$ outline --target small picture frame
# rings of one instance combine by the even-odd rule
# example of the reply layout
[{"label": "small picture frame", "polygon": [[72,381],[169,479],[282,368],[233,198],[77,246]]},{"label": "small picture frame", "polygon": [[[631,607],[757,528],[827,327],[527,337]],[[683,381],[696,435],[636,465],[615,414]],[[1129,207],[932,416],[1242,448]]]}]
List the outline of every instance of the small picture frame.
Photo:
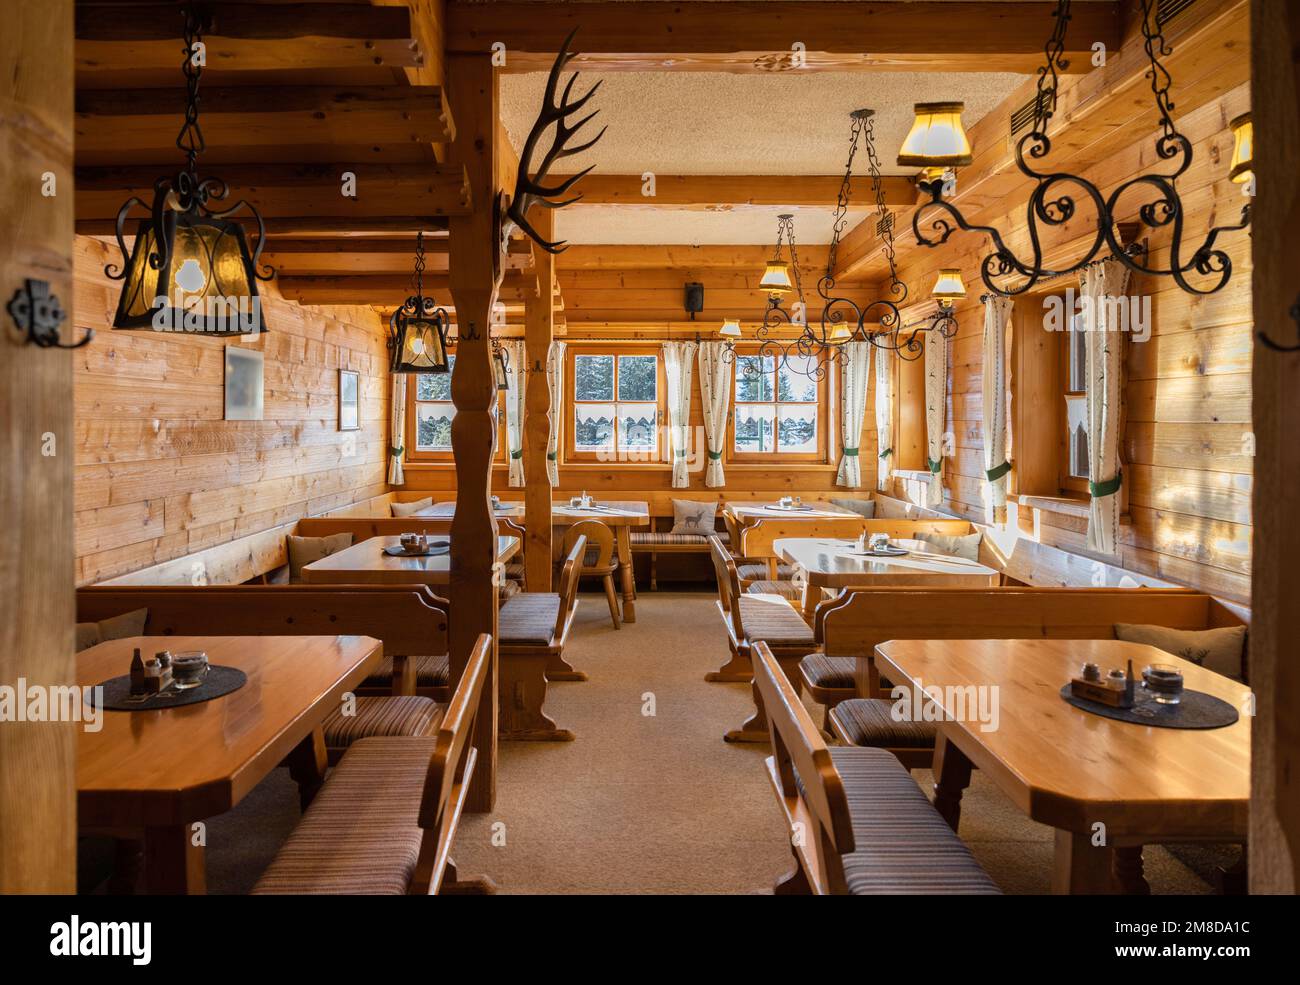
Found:
[{"label": "small picture frame", "polygon": [[264,400],[263,395],[264,369],[264,354],[260,351],[248,349],[235,345],[229,345],[224,348],[224,419],[228,421],[263,421]]},{"label": "small picture frame", "polygon": [[343,431],[352,431],[359,430],[359,400],[360,378],[358,371],[339,369],[338,403],[338,430]]}]

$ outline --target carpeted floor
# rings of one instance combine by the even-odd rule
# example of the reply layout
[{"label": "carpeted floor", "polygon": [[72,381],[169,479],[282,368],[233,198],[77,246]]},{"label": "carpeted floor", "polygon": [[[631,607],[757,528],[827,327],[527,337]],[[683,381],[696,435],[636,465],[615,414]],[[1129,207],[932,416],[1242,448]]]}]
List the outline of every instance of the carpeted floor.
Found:
[{"label": "carpeted floor", "polygon": [[[721,735],[750,715],[749,685],[707,684],[703,675],[725,662],[726,644],[712,595],[680,592],[641,593],[635,623],[615,632],[601,597],[584,594],[567,659],[592,678],[584,683],[555,683],[549,688],[547,710],[559,725],[578,734],[573,743],[504,743],[501,748],[497,808],[490,814],[464,817],[453,853],[463,875],[487,874],[507,893],[764,893],[791,864],[786,832],[763,769],[767,746],[725,744]],[[1051,872],[1052,830],[1028,821],[977,772],[963,803],[962,835],[1005,892],[1046,893]],[[209,823],[209,883],[211,892],[247,892],[297,816],[296,790],[280,769],[234,811]],[[1154,893],[1210,893],[1211,885],[1167,851],[1155,846],[1146,851],[1146,872]],[[933,780],[926,771],[913,774],[927,792]]]}]

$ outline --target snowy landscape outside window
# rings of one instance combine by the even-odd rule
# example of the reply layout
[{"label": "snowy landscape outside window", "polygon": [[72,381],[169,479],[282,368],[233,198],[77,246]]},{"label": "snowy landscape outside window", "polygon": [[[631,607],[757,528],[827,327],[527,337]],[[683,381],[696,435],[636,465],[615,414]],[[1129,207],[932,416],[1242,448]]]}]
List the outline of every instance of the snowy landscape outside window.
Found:
[{"label": "snowy landscape outside window", "polygon": [[[428,373],[414,374],[407,387],[407,457],[409,461],[452,462],[451,424],[456,412],[451,396],[451,384],[456,356],[449,353],[449,371],[445,373]],[[497,422],[497,449],[494,461],[503,461],[505,444],[501,426],[504,418],[501,393],[492,409]]]},{"label": "snowy landscape outside window", "polygon": [[659,427],[661,395],[659,356],[653,353],[574,352],[572,366],[573,409],[572,450],[574,457],[603,460],[660,461]]},{"label": "snowy landscape outside window", "polygon": [[819,431],[819,421],[823,407],[822,385],[802,373],[808,363],[805,357],[792,356],[787,360],[756,354],[740,354],[737,359],[734,376],[735,398],[733,421],[733,457],[739,460],[758,460],[774,457],[796,460],[820,460],[823,444]]}]

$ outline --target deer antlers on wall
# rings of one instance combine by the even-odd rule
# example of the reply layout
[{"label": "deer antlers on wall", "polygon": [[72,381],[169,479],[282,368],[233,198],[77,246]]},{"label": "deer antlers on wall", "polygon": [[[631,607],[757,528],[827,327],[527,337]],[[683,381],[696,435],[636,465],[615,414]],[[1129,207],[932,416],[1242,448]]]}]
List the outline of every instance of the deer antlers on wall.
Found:
[{"label": "deer antlers on wall", "polygon": [[[577,31],[576,27],[564,41],[549,74],[541,110],[521,150],[514,194],[506,213],[507,219],[502,232],[502,247],[514,229],[519,229],[549,253],[558,253],[567,248],[564,240],[548,241],[541,237],[527,220],[527,213],[534,204],[554,209],[571,204],[581,199],[581,194],[563,199],[572,186],[593,169],[594,165],[566,178],[552,187],[544,184],[551,168],[557,161],[580,153],[594,146],[605,133],[605,126],[590,140],[576,146],[565,146],[579,131],[599,113],[597,109],[570,126],[566,118],[582,110],[599,88],[603,80],[599,80],[581,97],[572,100],[572,92],[578,77],[577,70],[564,86],[563,93],[557,101],[560,74],[577,53],[568,50]],[[532,161],[545,132],[553,123],[555,130],[551,145],[531,176]]]}]

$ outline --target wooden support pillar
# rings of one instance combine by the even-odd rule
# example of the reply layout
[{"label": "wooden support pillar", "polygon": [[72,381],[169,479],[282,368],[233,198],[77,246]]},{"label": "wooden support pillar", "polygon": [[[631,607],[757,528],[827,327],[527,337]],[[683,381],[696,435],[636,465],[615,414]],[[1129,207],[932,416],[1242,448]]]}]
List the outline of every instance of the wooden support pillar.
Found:
[{"label": "wooden support pillar", "polygon": [[[448,61],[448,90],[459,127],[449,156],[468,173],[472,202],[471,214],[451,218],[449,272],[458,332],[451,391],[456,412],[450,433],[457,478],[456,506],[451,528],[450,581],[450,674],[453,687],[460,680],[478,635],[489,632],[496,640],[497,606],[495,567],[497,525],[490,503],[491,471],[497,432],[492,411],[496,398],[489,335],[492,310],[501,281],[500,247],[496,209],[496,155],[498,96],[496,72],[486,55],[456,56]],[[497,648],[494,644],[490,678],[484,688],[474,738],[478,759],[466,807],[476,813],[491,810],[495,801],[498,713]]]},{"label": "wooden support pillar", "polygon": [[[1252,380],[1255,457],[1253,494],[1252,619],[1250,631],[1250,680],[1257,703],[1252,724],[1252,786],[1249,847],[1250,893],[1292,894],[1300,887],[1300,723],[1294,711],[1300,696],[1300,574],[1295,561],[1300,549],[1300,524],[1296,524],[1296,478],[1300,471],[1300,448],[1295,431],[1300,415],[1300,351],[1279,352],[1257,341],[1254,352]],[[1294,177],[1300,150],[1300,14],[1295,5],[1253,0],[1251,7],[1251,103],[1255,140],[1253,165],[1258,189],[1252,218],[1253,310],[1256,331],[1280,346],[1300,346],[1300,319],[1291,307],[1300,301],[1300,256],[1294,248],[1294,231],[1300,219],[1300,191]],[[1245,271],[1234,271],[1234,279],[1249,276]],[[1219,222],[1233,221],[1236,216],[1224,214]]]},{"label": "wooden support pillar", "polygon": [[[28,279],[46,282],[68,316],[61,329],[65,343],[82,335],[72,317],[73,196],[73,6],[71,0],[8,7],[0,41],[0,201],[0,335],[0,518],[7,535],[0,540],[0,592],[7,601],[0,624],[0,683],[15,688],[20,679],[39,686],[68,686],[75,682],[73,502],[73,353],[24,343],[6,307]],[[0,723],[0,894],[76,892],[75,807],[76,723],[8,721]]]},{"label": "wooden support pillar", "polygon": [[[546,369],[548,352],[553,338],[554,318],[553,298],[554,286],[554,255],[534,246],[535,266],[538,282],[538,297],[527,300],[525,312],[525,357],[528,368],[523,443],[525,479],[525,524],[527,532],[526,587],[529,592],[550,592],[552,576],[552,527],[551,514],[552,492],[549,482],[546,456],[549,436],[550,413],[560,413],[559,407],[551,409]],[[541,237],[553,240],[554,209],[538,207],[528,217]]]}]

